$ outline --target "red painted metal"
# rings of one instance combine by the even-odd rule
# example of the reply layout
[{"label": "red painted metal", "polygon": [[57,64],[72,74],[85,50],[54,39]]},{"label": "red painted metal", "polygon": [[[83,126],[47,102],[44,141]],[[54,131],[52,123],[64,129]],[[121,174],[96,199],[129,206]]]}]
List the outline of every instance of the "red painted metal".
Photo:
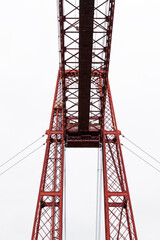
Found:
[{"label": "red painted metal", "polygon": [[137,240],[136,230],[132,210],[122,154],[119,136],[121,134],[117,127],[109,83],[108,76],[110,58],[115,0],[73,0],[58,0],[58,7],[59,34],[60,44],[60,69],[58,74],[57,83],[49,130],[46,132],[48,136],[45,157],[42,174],[38,200],[32,236],[32,240],[62,240],[62,225],[63,187],[63,169],[64,147],[102,147],[103,151],[103,169],[104,191],[105,227],[105,240],[117,240],[121,239],[132,240]]},{"label": "red painted metal", "polygon": [[47,139],[47,143],[44,162],[38,199],[32,236],[31,240],[44,239],[62,239],[62,217],[63,195],[63,170],[64,148],[64,133],[63,114],[62,101],[63,97],[62,88],[62,78],[60,78],[60,73],[59,71],[57,82],[56,90],[51,117],[50,126],[47,132],[48,137]]},{"label": "red painted metal", "polygon": [[120,132],[117,128],[112,99],[110,90],[109,81],[107,81],[106,101],[105,108],[104,120],[103,139],[103,166],[104,186],[105,222],[105,226],[106,238],[107,240],[112,239],[112,240],[117,239],[128,239],[132,240],[137,238],[136,230],[133,215],[128,187],[127,182],[124,165],[120,142],[119,138]]}]

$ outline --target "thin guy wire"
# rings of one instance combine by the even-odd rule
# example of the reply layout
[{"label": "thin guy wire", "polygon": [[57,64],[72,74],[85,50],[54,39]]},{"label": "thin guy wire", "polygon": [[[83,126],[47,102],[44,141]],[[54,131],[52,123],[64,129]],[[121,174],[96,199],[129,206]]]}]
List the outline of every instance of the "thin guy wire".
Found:
[{"label": "thin guy wire", "polygon": [[1,176],[8,171],[17,165],[29,156],[35,152],[39,149],[44,145],[47,143],[43,143],[42,145],[37,148],[27,155],[11,166],[1,173],[0,172],[0,176]]},{"label": "thin guy wire", "polygon": [[1,167],[5,165],[17,156],[31,146],[43,137],[45,136],[45,134],[43,135],[30,144],[19,152],[15,155],[2,164],[0,166]]},{"label": "thin guy wire", "polygon": [[137,145],[129,139],[123,135],[121,136],[123,137],[128,141],[139,149],[151,158],[159,164],[160,164],[160,161],[159,161],[152,156],[144,150]]},{"label": "thin guy wire", "polygon": [[121,145],[133,154],[139,158],[151,167],[153,168],[160,173],[160,170],[152,165],[152,164],[149,163],[144,159],[134,152],[127,147],[123,144],[121,144]]}]

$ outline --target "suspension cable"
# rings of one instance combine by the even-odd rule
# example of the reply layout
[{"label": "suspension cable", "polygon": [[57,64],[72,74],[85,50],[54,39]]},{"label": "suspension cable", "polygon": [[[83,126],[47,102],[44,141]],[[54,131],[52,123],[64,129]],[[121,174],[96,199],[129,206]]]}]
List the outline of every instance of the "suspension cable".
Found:
[{"label": "suspension cable", "polygon": [[29,156],[35,152],[47,143],[43,143],[43,144],[31,152],[21,159],[8,168],[4,171],[0,173],[0,177],[1,176],[8,171],[17,165]]},{"label": "suspension cable", "polygon": [[121,145],[133,154],[139,158],[151,167],[153,168],[160,173],[160,170],[159,169],[155,167],[143,158],[127,147],[123,144],[121,144]]},{"label": "suspension cable", "polygon": [[9,159],[5,162],[0,165],[0,167],[4,166],[5,165],[9,162],[16,157],[21,153],[23,152],[28,148],[38,141],[45,136],[45,134],[43,135],[37,139],[27,146],[20,151]]},{"label": "suspension cable", "polygon": [[156,162],[159,164],[160,164],[160,161],[155,158],[148,153],[136,144],[132,141],[123,135],[121,136],[126,139],[126,140],[132,144],[144,153],[151,158]]}]

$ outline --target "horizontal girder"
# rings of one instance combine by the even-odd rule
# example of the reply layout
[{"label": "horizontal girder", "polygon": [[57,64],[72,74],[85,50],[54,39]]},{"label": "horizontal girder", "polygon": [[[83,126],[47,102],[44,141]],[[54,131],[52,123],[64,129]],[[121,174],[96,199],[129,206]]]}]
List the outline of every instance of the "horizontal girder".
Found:
[{"label": "horizontal girder", "polygon": [[80,18],[79,39],[79,107],[79,131],[88,131],[89,127],[89,119],[90,99],[91,76],[92,51],[93,27],[94,4],[94,0],[80,0]]}]

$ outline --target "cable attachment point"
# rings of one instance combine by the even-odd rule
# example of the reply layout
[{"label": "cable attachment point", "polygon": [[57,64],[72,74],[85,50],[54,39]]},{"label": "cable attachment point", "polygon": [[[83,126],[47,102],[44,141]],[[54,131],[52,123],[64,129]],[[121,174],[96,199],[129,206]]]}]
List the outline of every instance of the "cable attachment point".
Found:
[{"label": "cable attachment point", "polygon": [[120,135],[122,134],[120,130],[117,130],[119,136]]},{"label": "cable attachment point", "polygon": [[45,134],[48,135],[49,135],[49,130],[50,129],[46,130]]}]

